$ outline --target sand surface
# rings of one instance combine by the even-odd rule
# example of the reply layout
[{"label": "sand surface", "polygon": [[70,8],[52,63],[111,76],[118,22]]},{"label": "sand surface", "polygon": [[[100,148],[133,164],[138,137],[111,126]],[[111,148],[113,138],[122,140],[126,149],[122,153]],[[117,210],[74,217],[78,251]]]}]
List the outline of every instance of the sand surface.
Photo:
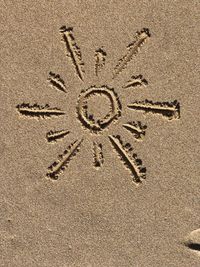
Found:
[{"label": "sand surface", "polygon": [[1,26],[0,43],[0,179],[0,267],[180,267],[200,267],[200,230],[199,135],[199,1],[176,0],[135,1],[82,1],[78,0],[44,1],[24,1],[0,0],[0,22]]}]

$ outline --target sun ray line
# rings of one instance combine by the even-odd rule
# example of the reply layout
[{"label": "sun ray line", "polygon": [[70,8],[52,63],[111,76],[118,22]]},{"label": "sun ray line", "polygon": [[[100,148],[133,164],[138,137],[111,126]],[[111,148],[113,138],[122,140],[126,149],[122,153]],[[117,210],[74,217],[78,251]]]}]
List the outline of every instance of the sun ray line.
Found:
[{"label": "sun ray line", "polygon": [[101,48],[100,48],[96,50],[95,53],[95,73],[97,77],[105,65],[107,53]]},{"label": "sun ray line", "polygon": [[140,183],[142,182],[141,179],[145,179],[146,177],[146,168],[142,166],[142,162],[141,160],[137,158],[137,154],[131,154],[131,152],[133,149],[130,144],[126,144],[124,145],[120,137],[121,136],[116,136],[110,135],[108,136],[111,143],[125,165],[131,172],[133,177],[133,181],[136,183]]},{"label": "sun ray line", "polygon": [[83,80],[83,73],[85,72],[83,66],[84,68],[84,64],[82,60],[82,56],[81,51],[76,42],[74,36],[72,27],[66,28],[68,27],[64,26],[60,28],[60,32],[62,33],[64,42],[65,42],[67,50],[68,51],[74,65],[77,73],[80,79]]},{"label": "sun ray line", "polygon": [[42,117],[42,118],[46,117],[57,116],[64,115],[65,113],[65,112],[57,108],[50,108],[49,105],[42,106],[37,104],[29,105],[31,104],[22,103],[24,104],[17,105],[17,107],[16,107],[19,113],[25,116],[36,117]]},{"label": "sun ray line", "polygon": [[133,134],[135,138],[139,140],[142,139],[143,135],[144,137],[146,133],[146,130],[147,126],[142,124],[139,120],[138,122],[132,121],[134,122],[130,122],[122,125],[123,127]]},{"label": "sun ray line", "polygon": [[113,79],[117,77],[118,74],[122,72],[129,62],[132,60],[133,56],[137,54],[142,46],[148,38],[150,35],[149,29],[145,28],[138,32],[137,33],[133,42],[127,46],[127,51],[125,55],[119,60],[117,65],[115,66],[113,75]]},{"label": "sun ray line", "polygon": [[49,80],[49,82],[52,86],[54,88],[65,93],[67,93],[65,83],[63,79],[61,79],[60,75],[56,74],[52,72],[49,72],[48,82]]},{"label": "sun ray line", "polygon": [[147,113],[160,114],[165,117],[168,117],[168,119],[179,119],[180,117],[180,105],[178,101],[176,100],[175,100],[171,102],[155,102],[148,100],[144,100],[146,101],[136,101],[126,106],[129,107],[127,108],[143,111]]},{"label": "sun ray line", "polygon": [[47,132],[46,137],[47,141],[50,142],[54,142],[58,140],[58,139],[62,139],[63,138],[71,132],[67,130],[62,130],[54,131],[50,130],[52,131]]},{"label": "sun ray line", "polygon": [[77,140],[69,145],[65,151],[64,150],[63,154],[59,155],[58,159],[51,164],[48,168],[49,171],[47,172],[46,176],[54,180],[56,180],[58,179],[60,174],[67,168],[69,163],[71,159],[75,157],[79,151],[83,138],[79,140]]},{"label": "sun ray line", "polygon": [[142,86],[146,87],[148,84],[147,80],[143,78],[143,76],[141,75],[137,75],[139,76],[132,76],[130,80],[122,87],[124,88],[128,88],[133,87]]},{"label": "sun ray line", "polygon": [[94,166],[95,167],[98,169],[99,168],[103,165],[104,161],[103,150],[102,144],[100,143],[98,144],[97,142],[93,142],[93,148]]}]

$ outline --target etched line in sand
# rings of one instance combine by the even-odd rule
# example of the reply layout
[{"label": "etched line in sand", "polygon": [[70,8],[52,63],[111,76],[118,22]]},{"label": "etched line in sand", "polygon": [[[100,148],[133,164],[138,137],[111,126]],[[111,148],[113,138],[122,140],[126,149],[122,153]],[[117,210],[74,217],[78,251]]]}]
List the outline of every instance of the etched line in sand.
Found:
[{"label": "etched line in sand", "polygon": [[107,54],[102,48],[100,48],[96,50],[95,53],[95,73],[97,77],[99,73],[102,70],[105,65],[106,58]]},{"label": "etched line in sand", "polygon": [[54,116],[64,115],[65,113],[65,112],[57,108],[49,108],[51,107],[47,104],[44,106],[43,106],[36,104],[31,105],[29,104],[24,103],[22,104],[16,106],[18,107],[16,107],[19,113],[25,116],[36,117],[42,117],[42,118]]},{"label": "etched line in sand", "polygon": [[84,64],[82,60],[82,56],[81,51],[76,42],[74,36],[72,27],[66,28],[68,27],[64,26],[60,28],[60,32],[62,33],[63,37],[63,39],[66,45],[67,51],[69,54],[75,67],[77,73],[80,79],[83,80],[84,66]]},{"label": "etched line in sand", "polygon": [[146,125],[142,124],[142,122],[138,121],[137,122],[133,121],[134,122],[129,122],[125,124],[123,124],[123,127],[132,133],[135,138],[139,140],[141,140],[145,135],[147,127]]},{"label": "etched line in sand", "polygon": [[49,72],[49,75],[48,80],[52,86],[54,88],[65,93],[66,93],[66,88],[64,80],[59,77],[61,76],[52,72]]},{"label": "etched line in sand", "polygon": [[137,75],[139,76],[132,76],[130,80],[123,86],[123,88],[127,88],[139,86],[147,86],[148,84],[147,80],[142,77],[144,76],[140,75]]},{"label": "etched line in sand", "polygon": [[70,133],[69,131],[65,130],[60,130],[58,131],[50,131],[46,134],[46,138],[48,142],[54,142],[58,140],[58,139],[62,139],[63,138]]},{"label": "etched line in sand", "polygon": [[64,151],[62,155],[59,155],[58,160],[57,160],[52,164],[48,167],[49,172],[45,175],[48,177],[54,180],[57,180],[60,174],[67,168],[70,161],[79,151],[81,143],[82,143],[83,139],[79,140],[77,140],[68,146],[66,150]]},{"label": "etched line in sand", "polygon": [[104,158],[102,148],[102,144],[100,143],[99,145],[97,142],[93,142],[93,149],[94,155],[93,153],[94,159],[94,165],[97,169],[98,168],[102,166],[104,162]]},{"label": "etched line in sand", "polygon": [[137,54],[142,46],[150,36],[150,34],[149,29],[145,28],[138,32],[137,33],[133,42],[127,46],[127,52],[119,61],[115,68],[114,67],[113,79],[121,72],[127,67],[128,62],[129,62],[132,60],[133,56]]},{"label": "etched line in sand", "polygon": [[169,119],[179,119],[180,117],[180,105],[178,101],[176,100],[172,102],[155,102],[147,100],[143,101],[136,101],[128,105],[129,108],[132,109],[139,110],[143,111],[147,113],[160,114]]},{"label": "etched line in sand", "polygon": [[136,183],[141,183],[141,179],[145,179],[146,177],[146,168],[142,166],[142,162],[141,160],[137,158],[137,154],[132,154],[132,151],[133,149],[129,143],[128,143],[124,145],[119,135],[115,136],[109,135],[109,138],[111,143],[125,165],[131,172],[133,177],[133,181]]}]

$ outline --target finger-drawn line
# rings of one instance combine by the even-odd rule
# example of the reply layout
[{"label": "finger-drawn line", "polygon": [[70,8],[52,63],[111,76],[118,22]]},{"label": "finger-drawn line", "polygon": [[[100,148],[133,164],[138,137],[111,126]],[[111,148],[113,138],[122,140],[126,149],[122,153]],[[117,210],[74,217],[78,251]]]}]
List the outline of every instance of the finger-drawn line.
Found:
[{"label": "finger-drawn line", "polygon": [[114,69],[113,79],[121,72],[124,70],[130,60],[134,57],[133,56],[137,54],[142,46],[150,35],[149,29],[145,28],[138,32],[137,33],[133,42],[127,46],[127,53],[120,59],[118,63]]},{"label": "finger-drawn line", "polygon": [[103,153],[102,148],[102,144],[100,143],[99,145],[97,142],[93,142],[93,149],[94,155],[93,153],[94,159],[94,166],[97,168],[101,167],[104,161]]},{"label": "finger-drawn line", "polygon": [[48,80],[53,87],[53,88],[57,88],[56,89],[65,93],[66,93],[66,88],[64,80],[59,77],[61,76],[52,72],[49,72],[49,75]]},{"label": "finger-drawn line", "polygon": [[123,123],[123,127],[132,133],[137,140],[142,139],[142,137],[144,137],[146,132],[147,126],[143,124],[139,121],[135,121],[131,122],[128,123],[124,124]]},{"label": "finger-drawn line", "polygon": [[136,183],[141,183],[141,179],[145,179],[146,177],[146,168],[142,166],[142,160],[141,160],[137,158],[137,154],[134,153],[134,154],[131,153],[133,149],[131,145],[128,143],[124,145],[119,135],[115,136],[109,135],[109,138],[111,143],[116,151],[119,155],[121,159],[124,163],[127,168],[131,171],[133,177],[133,181]]},{"label": "finger-drawn line", "polygon": [[142,75],[137,75],[139,76],[132,76],[130,80],[123,86],[123,88],[127,88],[139,86],[147,86],[148,83],[146,79],[144,79]]},{"label": "finger-drawn line", "polygon": [[58,131],[50,131],[46,134],[46,138],[48,142],[54,142],[58,140],[58,139],[62,139],[63,138],[70,133],[69,131],[65,130],[60,130]]},{"label": "finger-drawn line", "polygon": [[79,151],[81,143],[82,143],[83,139],[79,140],[77,140],[68,146],[66,150],[65,150],[61,156],[60,154],[57,161],[56,161],[48,167],[49,172],[45,175],[48,175],[46,176],[54,180],[56,180],[58,179],[60,174],[67,168],[70,161]]},{"label": "finger-drawn line", "polygon": [[180,117],[180,105],[178,101],[176,100],[172,102],[155,102],[148,100],[144,100],[146,101],[136,101],[128,105],[129,108],[132,109],[139,110],[143,111],[147,113],[160,114],[166,117],[171,120],[172,119],[179,119]]},{"label": "finger-drawn line", "polygon": [[106,58],[107,54],[102,48],[100,48],[96,50],[95,53],[95,73],[97,77],[99,73],[102,70],[105,65]]},{"label": "finger-drawn line", "polygon": [[44,106],[43,106],[36,104],[31,105],[28,103],[25,103],[21,104],[16,106],[18,107],[16,107],[19,113],[25,116],[36,117],[43,117],[41,118],[47,117],[63,115],[65,114],[65,112],[57,108],[49,108],[51,107],[47,104]]},{"label": "finger-drawn line", "polygon": [[65,42],[67,50],[70,56],[75,67],[77,73],[80,79],[83,80],[84,66],[84,64],[82,60],[82,56],[81,51],[76,42],[74,36],[72,27],[66,28],[68,27],[64,26],[60,28],[60,32],[62,33],[64,42]]}]

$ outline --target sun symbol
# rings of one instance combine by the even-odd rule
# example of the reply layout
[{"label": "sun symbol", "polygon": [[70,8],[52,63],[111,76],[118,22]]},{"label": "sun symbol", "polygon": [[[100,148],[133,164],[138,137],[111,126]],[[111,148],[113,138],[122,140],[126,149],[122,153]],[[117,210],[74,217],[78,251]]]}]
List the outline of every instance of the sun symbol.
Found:
[{"label": "sun symbol", "polygon": [[[92,86],[81,91],[77,99],[76,112],[76,116],[83,128],[93,134],[96,135],[109,128],[110,125],[116,123],[122,114],[122,105],[119,97],[115,89],[107,85]],[[112,135],[108,133],[108,138],[113,148],[119,156],[121,160],[130,171],[132,175],[133,180],[136,184],[142,182],[146,177],[146,169],[129,143],[124,143],[119,135]],[[145,113],[158,114],[165,117],[170,120],[180,118],[180,105],[177,100],[170,102],[154,102],[147,99],[143,101],[135,101],[127,105],[127,108],[138,111],[142,111]],[[63,27],[59,28],[62,35],[62,41],[64,41],[65,47],[75,69],[75,73],[78,75],[79,79],[83,81],[85,71],[81,51],[74,37],[73,28]],[[74,158],[83,143],[83,138],[72,142],[63,153],[57,157],[59,158],[49,166],[46,176],[56,181],[61,174],[67,167],[72,158]],[[149,39],[150,35],[149,30],[145,28],[136,33],[132,43],[128,45],[125,55],[119,61],[114,69],[112,79],[115,79],[127,66],[134,56],[138,53],[145,42]],[[18,113],[23,116],[41,118],[63,116],[65,112],[57,108],[52,108],[48,105],[43,105],[23,103],[16,106]],[[131,133],[136,140],[141,140],[145,135],[147,126],[139,121],[132,121],[121,125]],[[102,48],[95,50],[95,73],[98,77],[105,65],[107,54]],[[67,91],[64,80],[57,74],[50,72],[48,80],[52,87],[66,94]],[[91,108],[91,101],[97,98],[107,101],[108,111],[104,116],[96,114]],[[97,168],[101,167],[104,162],[102,144],[97,142],[93,142],[94,164]],[[132,76],[130,80],[122,88],[129,88],[141,86],[147,86],[148,82],[141,74],[136,76]],[[70,132],[66,130],[59,130],[57,131],[51,131],[46,134],[46,138],[48,142],[54,142],[65,137]]]}]

